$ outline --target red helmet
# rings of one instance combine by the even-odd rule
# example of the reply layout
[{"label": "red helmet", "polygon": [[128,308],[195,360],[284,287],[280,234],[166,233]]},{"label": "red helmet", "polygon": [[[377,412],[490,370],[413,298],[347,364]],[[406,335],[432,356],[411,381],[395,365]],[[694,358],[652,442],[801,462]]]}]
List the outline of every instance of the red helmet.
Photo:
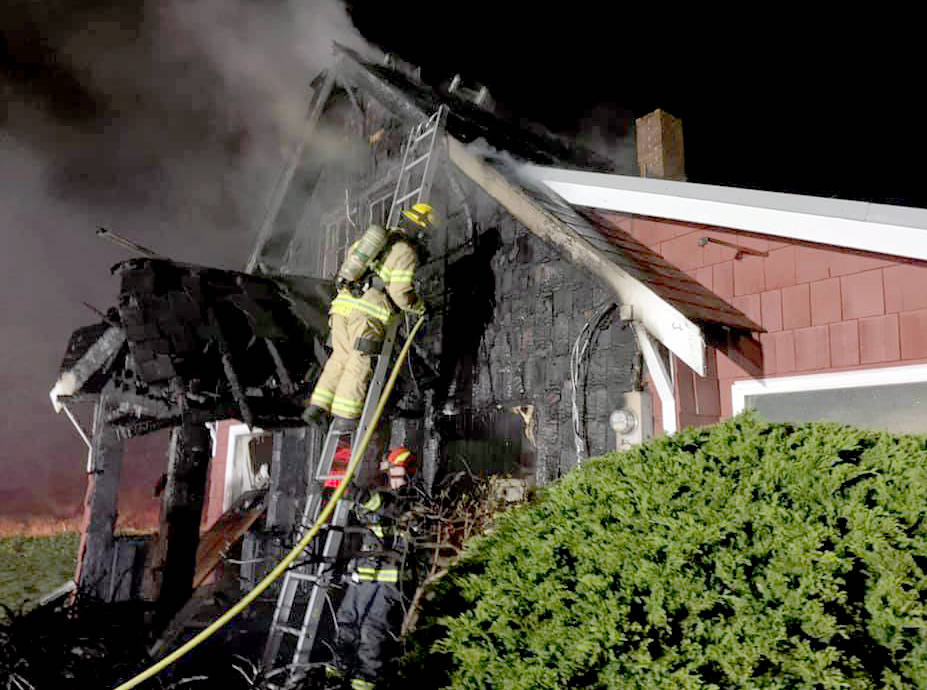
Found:
[{"label": "red helmet", "polygon": [[341,448],[335,453],[329,475],[323,485],[327,489],[335,489],[339,486],[340,482],[346,471],[347,467],[351,460],[352,450],[349,446]]},{"label": "red helmet", "polygon": [[415,457],[407,447],[397,447],[392,449],[388,452],[386,460],[390,466],[401,467],[405,468],[408,473],[414,472],[416,461]]}]

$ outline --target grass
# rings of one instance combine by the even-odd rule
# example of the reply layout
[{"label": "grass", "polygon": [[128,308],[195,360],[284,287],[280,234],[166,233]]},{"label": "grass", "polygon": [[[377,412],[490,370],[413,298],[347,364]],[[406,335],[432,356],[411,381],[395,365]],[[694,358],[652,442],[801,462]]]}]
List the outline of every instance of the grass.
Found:
[{"label": "grass", "polygon": [[[0,602],[15,610],[28,610],[43,596],[51,592],[73,577],[79,536],[76,532],[59,532],[40,536],[32,535],[0,536]],[[0,618],[6,614],[0,608]]]}]

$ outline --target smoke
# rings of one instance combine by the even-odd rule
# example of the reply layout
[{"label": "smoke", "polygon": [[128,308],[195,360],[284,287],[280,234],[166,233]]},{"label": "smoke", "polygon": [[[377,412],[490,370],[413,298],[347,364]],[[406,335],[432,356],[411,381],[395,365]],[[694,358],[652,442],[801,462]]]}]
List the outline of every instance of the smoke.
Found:
[{"label": "smoke", "polygon": [[114,303],[118,287],[107,269],[127,254],[94,238],[94,230],[102,225],[177,260],[239,269],[243,266],[273,185],[302,130],[311,94],[310,81],[333,62],[333,40],[349,46],[374,60],[378,56],[352,25],[344,6],[336,0],[81,0],[12,0],[0,8],[0,209],[4,247],[0,264],[7,288],[0,292],[0,409],[3,413],[0,425],[0,512],[24,512],[41,499],[69,513],[80,502],[86,449],[66,420],[54,416],[47,398],[71,330],[96,320],[81,304],[83,300],[104,308]]},{"label": "smoke", "polygon": [[31,60],[31,70],[9,69],[5,87],[9,104],[4,128],[16,138],[29,143],[37,157],[50,163],[46,193],[53,200],[86,207],[143,214],[148,224],[182,226],[190,235],[223,228],[237,246],[244,242],[266,197],[268,180],[282,164],[283,155],[301,131],[311,91],[309,81],[332,61],[332,39],[370,53],[341,6],[332,0],[262,2],[217,0],[138,0],[134,3],[98,2],[72,9],[60,0],[51,6],[34,0],[6,10],[15,15],[6,25],[26,25],[29,38],[6,41],[10,61]]},{"label": "smoke", "polygon": [[575,144],[597,153],[611,161],[616,171],[622,174],[636,174],[636,146],[634,134],[634,119],[630,110],[613,103],[602,103],[591,107],[585,111],[578,121],[575,134],[572,138]]}]

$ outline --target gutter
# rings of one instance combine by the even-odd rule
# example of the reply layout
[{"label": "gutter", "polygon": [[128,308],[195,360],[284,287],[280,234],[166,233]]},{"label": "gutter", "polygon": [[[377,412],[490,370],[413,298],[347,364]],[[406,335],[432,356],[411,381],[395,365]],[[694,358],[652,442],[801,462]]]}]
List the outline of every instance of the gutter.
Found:
[{"label": "gutter", "polygon": [[772,192],[611,174],[574,171],[551,167],[529,166],[529,172],[571,204],[618,212],[714,226],[886,255],[922,260],[927,260],[927,209]]}]

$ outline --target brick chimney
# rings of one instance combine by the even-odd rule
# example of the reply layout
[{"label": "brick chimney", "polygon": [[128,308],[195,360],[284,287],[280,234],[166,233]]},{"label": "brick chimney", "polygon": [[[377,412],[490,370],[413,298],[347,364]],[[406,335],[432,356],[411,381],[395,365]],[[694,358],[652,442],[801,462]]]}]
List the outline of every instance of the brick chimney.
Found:
[{"label": "brick chimney", "polygon": [[646,177],[685,181],[684,152],[682,126],[681,120],[661,110],[661,108],[635,120],[636,127],[637,155],[641,177]]}]

